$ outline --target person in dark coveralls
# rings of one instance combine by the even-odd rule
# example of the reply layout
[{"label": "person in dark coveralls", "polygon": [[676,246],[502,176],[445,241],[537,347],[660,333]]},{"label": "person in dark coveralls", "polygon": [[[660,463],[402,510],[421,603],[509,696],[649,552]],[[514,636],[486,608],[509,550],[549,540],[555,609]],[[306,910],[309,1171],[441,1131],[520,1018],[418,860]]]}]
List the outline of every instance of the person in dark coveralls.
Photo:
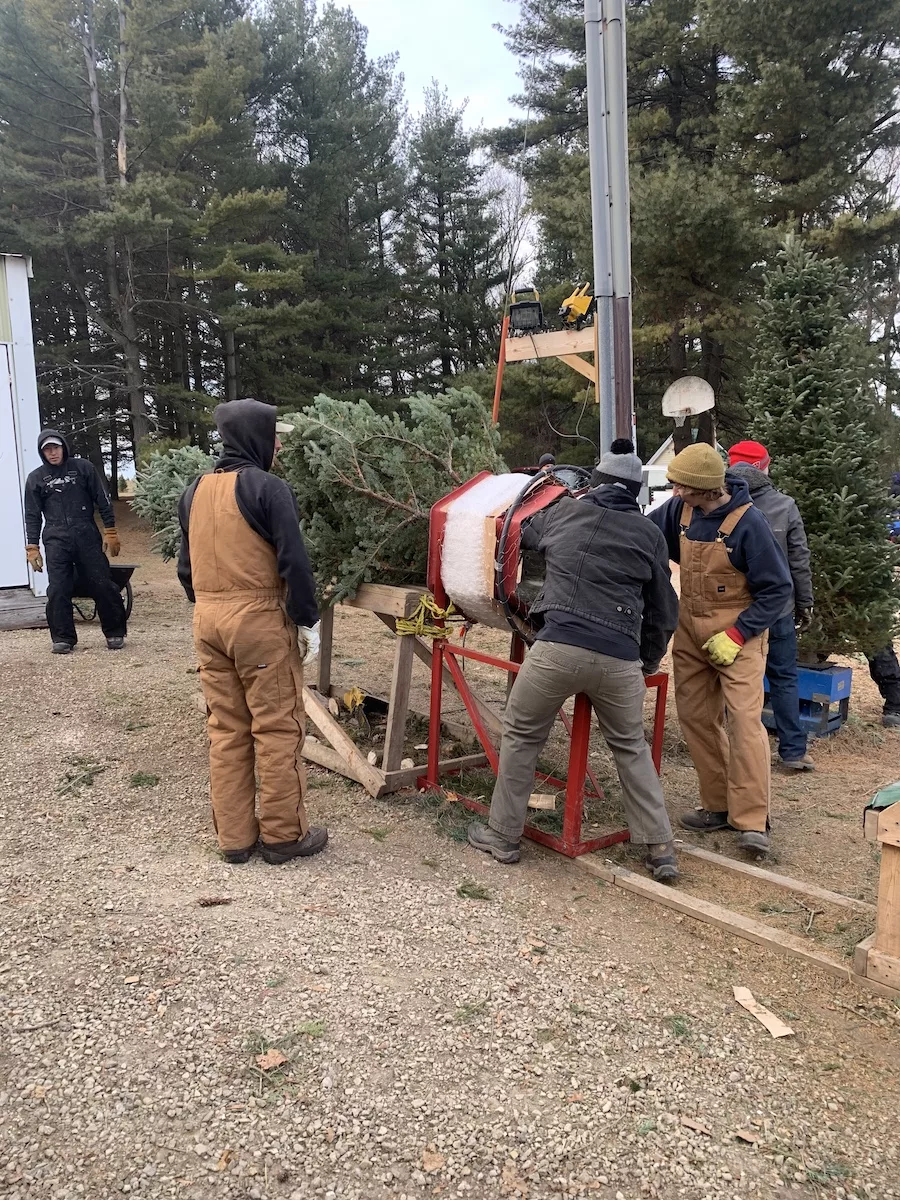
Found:
[{"label": "person in dark coveralls", "polygon": [[[34,571],[42,573],[44,565],[39,543],[42,535],[49,579],[46,614],[54,654],[71,654],[77,643],[72,603],[77,573],[79,592],[93,597],[109,650],[121,650],[127,633],[125,608],[120,590],[113,582],[105,551],[115,558],[121,549],[112,506],[99,473],[90,461],[71,455],[66,439],[58,430],[46,429],[39,434],[38,450],[43,463],[26,478],[24,499],[27,560]],[[97,509],[104,526],[102,539],[93,515]]]},{"label": "person in dark coveralls", "polygon": [[678,620],[678,600],[671,583],[668,551],[663,536],[642,514],[637,501],[642,482],[642,466],[629,439],[616,439],[595,468],[591,491],[583,498],[565,497],[524,524],[522,545],[543,554],[546,564],[545,586],[528,613],[543,623],[511,690],[504,715],[497,780],[492,797],[488,827],[476,822],[469,826],[468,842],[503,863],[516,863],[537,763],[559,710],[568,698],[583,691],[589,698],[616,764],[631,841],[642,849],[645,865],[658,882],[678,878],[671,827],[643,724],[645,677],[656,672]]},{"label": "person in dark coveralls", "polygon": [[[208,709],[211,802],[220,851],[229,863],[246,863],[257,848],[265,861],[274,865],[315,854],[327,845],[327,829],[309,825],[304,802],[306,778],[301,752],[304,737],[303,666],[317,656],[319,638],[315,583],[300,529],[296,501],[287,483],[269,473],[280,443],[276,423],[276,408],[250,398],[218,405],[213,415],[224,447],[215,469],[194,482],[183,495],[179,507],[182,538],[177,576],[194,608],[193,631],[201,682]],[[259,817],[256,813],[257,776],[259,788]]]}]

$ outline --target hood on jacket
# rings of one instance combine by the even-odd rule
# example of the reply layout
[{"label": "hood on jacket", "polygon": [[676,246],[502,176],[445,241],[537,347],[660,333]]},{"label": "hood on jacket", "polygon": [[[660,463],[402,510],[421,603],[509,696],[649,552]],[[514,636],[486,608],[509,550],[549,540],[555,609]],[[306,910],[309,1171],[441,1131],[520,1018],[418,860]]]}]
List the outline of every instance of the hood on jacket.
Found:
[{"label": "hood on jacket", "polygon": [[55,429],[48,428],[42,430],[39,435],[37,445],[38,451],[42,461],[47,462],[43,452],[44,445],[49,439],[53,438],[57,439],[62,443],[63,453],[63,465],[66,461],[71,453],[67,440],[64,435]]},{"label": "hood on jacket", "polygon": [[[727,468],[725,478],[725,488],[730,494],[729,501],[705,516],[707,519],[716,518],[720,519],[730,512],[737,508],[752,502],[749,486],[747,480],[734,472],[732,468]],[[704,515],[698,512],[698,516]]]},{"label": "hood on jacket", "polygon": [[737,476],[747,484],[751,497],[767,490],[774,490],[774,486],[768,474],[749,464],[743,463],[736,463],[729,468],[729,474]]},{"label": "hood on jacket", "polygon": [[597,506],[619,511],[626,511],[640,513],[640,509],[637,500],[630,489],[616,484],[603,484],[586,493],[582,499]]},{"label": "hood on jacket", "polygon": [[271,468],[275,453],[276,423],[277,411],[275,407],[253,399],[242,399],[219,404],[214,411],[214,419],[222,441],[222,458],[224,466],[241,463],[255,466],[266,472]]}]

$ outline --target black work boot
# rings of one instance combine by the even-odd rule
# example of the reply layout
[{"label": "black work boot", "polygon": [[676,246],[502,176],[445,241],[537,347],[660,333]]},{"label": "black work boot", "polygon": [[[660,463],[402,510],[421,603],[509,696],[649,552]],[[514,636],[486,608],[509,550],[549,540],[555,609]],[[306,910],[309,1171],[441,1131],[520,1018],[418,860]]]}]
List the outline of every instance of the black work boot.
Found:
[{"label": "black work boot", "polygon": [[311,827],[302,839],[295,842],[271,845],[260,841],[259,846],[260,853],[266,862],[273,865],[283,864],[296,858],[309,857],[319,853],[325,848],[328,840],[328,830],[324,827]]},{"label": "black work boot", "polygon": [[249,848],[237,850],[221,850],[220,852],[223,859],[230,864],[244,864],[249,861],[257,847],[255,844]]},{"label": "black work boot", "polygon": [[502,835],[489,827],[478,822],[472,822],[468,828],[468,842],[475,848],[492,855],[495,860],[506,865],[517,863],[520,859],[520,841],[509,841]]},{"label": "black work boot", "polygon": [[106,640],[108,650],[113,651],[120,650],[124,647],[125,641],[125,637],[108,637]]},{"label": "black work boot", "polygon": [[762,856],[768,854],[771,848],[770,838],[768,832],[752,831],[740,831],[737,840],[737,848]]},{"label": "black work boot", "polygon": [[670,841],[662,844],[647,844],[644,848],[645,852],[644,865],[651,874],[655,882],[672,882],[680,876],[675,856],[674,842]]},{"label": "black work boot", "polygon": [[52,643],[51,652],[53,654],[69,654],[73,652],[75,648],[74,645],[68,642],[60,641]]},{"label": "black work boot", "polygon": [[680,826],[694,832],[707,833],[724,831],[732,828],[728,821],[728,812],[713,812],[700,808],[684,814],[678,818]]},{"label": "black work boot", "polygon": [[900,712],[884,711],[882,718],[882,725],[886,728],[896,728],[900,727]]}]

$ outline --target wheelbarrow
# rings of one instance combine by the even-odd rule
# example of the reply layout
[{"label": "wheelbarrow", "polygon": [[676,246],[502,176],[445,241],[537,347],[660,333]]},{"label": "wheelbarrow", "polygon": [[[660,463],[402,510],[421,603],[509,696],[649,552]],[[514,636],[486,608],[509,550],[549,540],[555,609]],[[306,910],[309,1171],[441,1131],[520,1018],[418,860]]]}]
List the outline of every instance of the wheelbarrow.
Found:
[{"label": "wheelbarrow", "polygon": [[[128,564],[110,563],[110,570],[111,578],[122,594],[125,607],[125,615],[127,621],[130,617],[133,606],[133,593],[131,576],[140,564]],[[76,572],[75,585],[75,594],[73,598],[73,607],[81,619],[88,622],[96,620],[96,605],[93,598],[85,596],[79,594],[79,580]]]}]

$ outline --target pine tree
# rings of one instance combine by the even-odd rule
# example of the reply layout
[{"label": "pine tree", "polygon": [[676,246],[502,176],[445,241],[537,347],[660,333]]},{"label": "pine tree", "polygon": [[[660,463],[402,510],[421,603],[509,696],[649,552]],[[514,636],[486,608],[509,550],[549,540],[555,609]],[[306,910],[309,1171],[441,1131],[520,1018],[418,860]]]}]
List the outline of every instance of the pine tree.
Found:
[{"label": "pine tree", "polygon": [[872,654],[890,641],[896,631],[900,594],[895,574],[900,555],[887,539],[887,524],[890,507],[883,474],[884,428],[872,387],[872,363],[862,329],[851,319],[847,272],[837,260],[818,256],[791,236],[766,277],[747,396],[755,436],[767,446],[773,459],[773,482],[796,500],[802,514],[810,546],[816,604],[814,625],[803,639],[804,652]]}]

